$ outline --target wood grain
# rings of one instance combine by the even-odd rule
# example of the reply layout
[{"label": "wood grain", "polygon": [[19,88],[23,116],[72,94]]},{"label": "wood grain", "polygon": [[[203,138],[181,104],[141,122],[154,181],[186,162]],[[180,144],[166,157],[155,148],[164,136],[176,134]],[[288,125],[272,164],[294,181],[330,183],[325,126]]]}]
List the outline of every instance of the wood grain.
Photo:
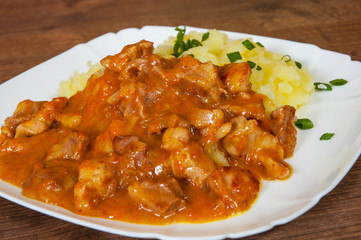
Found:
[{"label": "wood grain", "polygon": [[[136,1],[114,0],[52,0],[1,0],[0,5],[0,84],[26,70],[80,43],[86,42],[107,32],[116,32],[124,28],[139,27],[146,25],[164,25],[169,26],[184,25],[240,32],[315,44],[322,48],[347,54],[354,60],[361,61],[361,1],[357,0],[340,1],[336,0],[323,1],[319,0],[290,1],[278,0],[246,1],[230,0],[170,1],[160,0]],[[284,225],[277,226],[268,232],[244,238],[248,240],[259,239],[291,239],[295,240],[308,239],[361,239],[361,160],[360,157],[350,171],[336,188],[328,194],[313,208],[293,221]],[[19,239],[133,239],[128,237],[114,235],[79,226],[41,214],[0,198],[0,240]]]}]

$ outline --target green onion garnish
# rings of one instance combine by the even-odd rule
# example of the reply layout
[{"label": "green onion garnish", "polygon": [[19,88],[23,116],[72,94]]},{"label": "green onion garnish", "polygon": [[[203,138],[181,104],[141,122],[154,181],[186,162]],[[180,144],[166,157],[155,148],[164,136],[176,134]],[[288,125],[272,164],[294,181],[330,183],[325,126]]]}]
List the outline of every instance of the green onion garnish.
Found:
[{"label": "green onion garnish", "polygon": [[283,56],[282,56],[281,60],[282,60],[287,63],[288,62],[292,60],[290,56],[289,55],[285,55]]},{"label": "green onion garnish", "polygon": [[173,55],[178,58],[180,56],[186,51],[191,48],[199,46],[202,46],[201,42],[197,41],[199,40],[194,39],[190,40],[189,38],[186,42],[183,41],[186,30],[186,27],[182,28],[179,28],[178,25],[175,29],[177,32],[178,30],[177,39],[174,44],[173,49]]},{"label": "green onion garnish", "polygon": [[315,82],[314,84],[316,92],[317,91],[331,91],[332,89],[331,85],[330,85],[326,83],[319,82]]},{"label": "green onion garnish", "polygon": [[257,45],[264,48],[264,47],[260,42],[256,42]]},{"label": "green onion garnish", "polygon": [[298,119],[294,124],[299,128],[304,130],[305,129],[310,129],[314,127],[314,125],[311,120],[305,118],[303,119]]},{"label": "green onion garnish", "polygon": [[258,69],[258,71],[263,69],[259,66],[257,66],[259,65],[251,61],[247,61],[249,64],[251,69],[255,68],[255,66],[257,71]]},{"label": "green onion garnish", "polygon": [[254,69],[252,68],[256,67],[257,64],[251,61],[247,61],[249,64],[251,69]]},{"label": "green onion garnish", "polygon": [[242,59],[242,58],[241,54],[237,51],[236,52],[228,53],[227,56],[230,62],[232,63],[238,60]]},{"label": "green onion garnish", "polygon": [[201,42],[197,41],[199,40],[193,39],[191,41],[191,47],[189,48],[200,46],[202,46]]},{"label": "green onion garnish", "polygon": [[296,61],[295,60],[295,65],[300,69],[302,69],[302,64]]},{"label": "green onion garnish", "polygon": [[173,49],[173,54],[175,57],[179,57],[185,50],[184,51],[185,44],[183,40],[186,29],[186,27],[185,27],[182,29],[177,26],[175,29],[177,32],[178,30],[177,39],[175,42]]},{"label": "green onion garnish", "polygon": [[320,138],[320,140],[327,140],[331,139],[334,135],[334,133],[324,133]]},{"label": "green onion garnish", "polygon": [[256,47],[248,40],[246,40],[241,43],[249,50],[251,50]]},{"label": "green onion garnish", "polygon": [[341,86],[346,84],[347,83],[349,82],[344,79],[335,79],[331,81],[330,80],[330,84],[334,85],[335,86]]},{"label": "green onion garnish", "polygon": [[206,34],[205,32],[202,36],[202,42],[208,39],[210,34],[208,31]]}]

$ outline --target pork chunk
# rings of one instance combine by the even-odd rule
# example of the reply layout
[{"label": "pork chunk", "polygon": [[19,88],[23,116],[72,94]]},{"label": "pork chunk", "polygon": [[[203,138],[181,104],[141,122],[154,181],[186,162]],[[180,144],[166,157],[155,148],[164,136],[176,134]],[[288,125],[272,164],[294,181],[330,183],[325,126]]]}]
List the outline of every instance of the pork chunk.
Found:
[{"label": "pork chunk", "polygon": [[220,75],[228,89],[231,93],[236,93],[244,91],[249,91],[251,90],[251,86],[249,80],[249,79],[251,75],[251,70],[249,65],[246,61],[241,63],[232,63],[224,66],[220,68]]},{"label": "pork chunk", "polygon": [[272,134],[261,129],[256,120],[246,120],[243,116],[239,116],[232,119],[233,129],[223,140],[223,146],[230,155],[237,158],[241,157],[241,158],[245,159],[246,164],[251,165],[258,170],[261,176],[266,179],[285,179],[289,177],[291,173],[290,167],[282,160],[284,156],[282,147],[277,138]]},{"label": "pork chunk", "polygon": [[79,180],[74,188],[74,198],[76,206],[80,209],[86,209],[92,206],[92,204],[96,204],[105,199],[113,196],[117,188],[118,182],[116,176],[116,172],[115,168],[111,162],[109,158],[93,158],[82,162],[79,168]]},{"label": "pork chunk", "polygon": [[50,149],[45,159],[45,160],[56,159],[67,159],[78,160],[84,156],[86,152],[86,148],[89,142],[88,137],[80,132],[77,132],[73,131],[75,132],[70,132],[64,139]]},{"label": "pork chunk", "polygon": [[220,204],[224,204],[228,208],[236,210],[245,210],[249,205],[256,198],[259,191],[260,185],[260,181],[253,175],[249,172],[235,167],[220,167],[210,175],[208,179],[208,185],[214,195],[215,194],[222,199]]},{"label": "pork chunk", "polygon": [[296,129],[294,125],[295,118],[295,108],[291,106],[285,105],[273,111],[271,115],[273,125],[272,127],[272,131],[278,139],[284,151],[284,158],[288,158],[292,156],[297,142],[297,133]]},{"label": "pork chunk", "polygon": [[16,129],[15,137],[30,137],[42,133],[50,128],[60,110],[64,108],[67,102],[67,98],[63,97],[55,98],[52,101],[44,103],[39,111],[30,119],[19,124]]},{"label": "pork chunk", "polygon": [[112,56],[108,56],[105,58],[101,60],[101,64],[105,67],[114,71],[121,71],[121,70],[125,63],[135,59],[140,58],[145,55],[150,54],[154,50],[153,43],[143,40],[137,43],[125,46],[122,51],[118,54]]},{"label": "pork chunk", "polygon": [[36,102],[34,101],[28,100],[24,100],[18,104],[12,116],[7,118],[5,121],[5,125],[10,129],[14,131],[19,124],[30,119],[39,111],[41,107],[45,102],[45,101]]},{"label": "pork chunk", "polygon": [[57,204],[59,200],[68,199],[68,195],[73,191],[73,188],[77,181],[78,177],[78,165],[76,162],[69,160],[51,160],[43,163],[35,164],[33,173],[29,179],[23,184],[23,193],[25,196],[37,199],[47,203],[52,203]]},{"label": "pork chunk", "polygon": [[173,214],[185,208],[185,204],[184,195],[182,190],[177,180],[171,177],[156,178],[158,179],[145,178],[138,181],[134,181],[130,184],[128,188],[128,192],[131,198],[137,203],[141,204],[142,208],[155,214],[161,216],[168,216]]},{"label": "pork chunk", "polygon": [[174,68],[176,77],[180,80],[180,86],[188,92],[196,94],[201,98],[204,103],[216,103],[220,101],[221,94],[225,92],[222,81],[220,79],[216,68],[211,62],[203,63],[196,59],[190,56],[184,56],[178,64],[176,64]]},{"label": "pork chunk", "polygon": [[215,164],[213,160],[212,160],[204,153],[202,148],[196,143],[190,142],[186,147],[178,151],[172,151],[171,153],[170,160],[172,171],[175,177],[180,178],[188,179],[197,186],[202,186],[209,175],[213,172],[215,168]]}]

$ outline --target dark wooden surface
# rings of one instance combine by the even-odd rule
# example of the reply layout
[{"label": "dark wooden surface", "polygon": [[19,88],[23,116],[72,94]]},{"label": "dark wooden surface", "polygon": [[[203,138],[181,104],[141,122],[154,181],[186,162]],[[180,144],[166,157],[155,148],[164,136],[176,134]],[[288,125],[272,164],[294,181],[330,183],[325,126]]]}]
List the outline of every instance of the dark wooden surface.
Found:
[{"label": "dark wooden surface", "polygon": [[[127,27],[141,27],[145,25],[165,25],[169,26],[186,25],[248,33],[315,44],[322,48],[347,54],[354,60],[361,61],[361,0],[331,0],[327,1],[317,0],[289,1],[281,0],[243,1],[239,0],[229,1],[204,0],[198,1],[191,0],[175,1],[146,0],[142,1],[97,0],[0,0],[0,83],[4,82],[26,70],[76,45],[90,40],[107,32],[115,32]],[[291,239],[295,240],[306,239],[361,239],[361,160],[360,157],[350,171],[336,188],[327,195],[312,209],[293,221],[284,225],[278,226],[267,232],[244,238],[248,240],[255,239]],[[127,237],[114,235],[79,226],[41,214],[0,198],[0,240],[17,239],[132,239]]]}]

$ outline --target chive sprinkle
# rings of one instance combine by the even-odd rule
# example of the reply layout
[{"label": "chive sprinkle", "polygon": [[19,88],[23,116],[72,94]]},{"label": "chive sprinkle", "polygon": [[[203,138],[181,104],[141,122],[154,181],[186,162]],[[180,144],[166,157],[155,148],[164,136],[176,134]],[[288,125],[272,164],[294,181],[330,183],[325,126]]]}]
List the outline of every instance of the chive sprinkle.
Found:
[{"label": "chive sprinkle", "polygon": [[334,133],[324,133],[320,138],[320,140],[330,140],[334,135]]},{"label": "chive sprinkle", "polygon": [[329,82],[329,83],[335,86],[340,86],[344,85],[348,83],[349,82],[344,79],[335,79]]},{"label": "chive sprinkle", "polygon": [[241,54],[237,51],[236,52],[228,53],[227,56],[230,62],[232,63],[238,60],[242,59],[242,58]]},{"label": "chive sprinkle", "polygon": [[298,119],[294,124],[299,128],[303,130],[306,129],[310,129],[314,127],[314,125],[311,120],[307,119],[308,118],[304,118],[302,119]]},{"label": "chive sprinkle", "polygon": [[257,64],[251,61],[247,61],[249,64],[251,69],[255,68]]},{"label": "chive sprinkle", "polygon": [[186,51],[191,48],[199,46],[202,46],[202,43],[195,39],[190,40],[189,38],[185,43],[184,39],[183,41],[186,30],[186,27],[182,28],[179,28],[178,25],[175,29],[177,32],[178,30],[177,38],[174,44],[173,49],[173,55],[178,58],[180,56]]},{"label": "chive sprinkle", "polygon": [[202,36],[202,42],[208,39],[210,35],[210,34],[208,31],[206,34],[205,32]]},{"label": "chive sprinkle", "polygon": [[193,39],[191,41],[191,47],[189,48],[200,46],[202,46],[201,42],[197,41],[199,40]]},{"label": "chive sprinkle", "polygon": [[248,40],[246,40],[241,43],[249,50],[251,50],[256,47]]},{"label": "chive sprinkle", "polygon": [[295,61],[295,65],[300,69],[302,69],[302,64],[299,62]]},{"label": "chive sprinkle", "polygon": [[316,92],[317,91],[332,91],[332,89],[331,85],[330,85],[326,83],[319,82],[315,82],[314,84]]},{"label": "chive sprinkle", "polygon": [[256,70],[258,70],[258,71],[263,69],[257,64],[251,61],[247,61],[249,64],[251,69],[254,69],[256,66]]},{"label": "chive sprinkle", "polygon": [[287,63],[288,62],[292,60],[290,56],[289,55],[285,55],[283,56],[282,56],[281,60],[282,60]]},{"label": "chive sprinkle", "polygon": [[264,48],[264,47],[260,42],[256,42],[257,45]]}]

